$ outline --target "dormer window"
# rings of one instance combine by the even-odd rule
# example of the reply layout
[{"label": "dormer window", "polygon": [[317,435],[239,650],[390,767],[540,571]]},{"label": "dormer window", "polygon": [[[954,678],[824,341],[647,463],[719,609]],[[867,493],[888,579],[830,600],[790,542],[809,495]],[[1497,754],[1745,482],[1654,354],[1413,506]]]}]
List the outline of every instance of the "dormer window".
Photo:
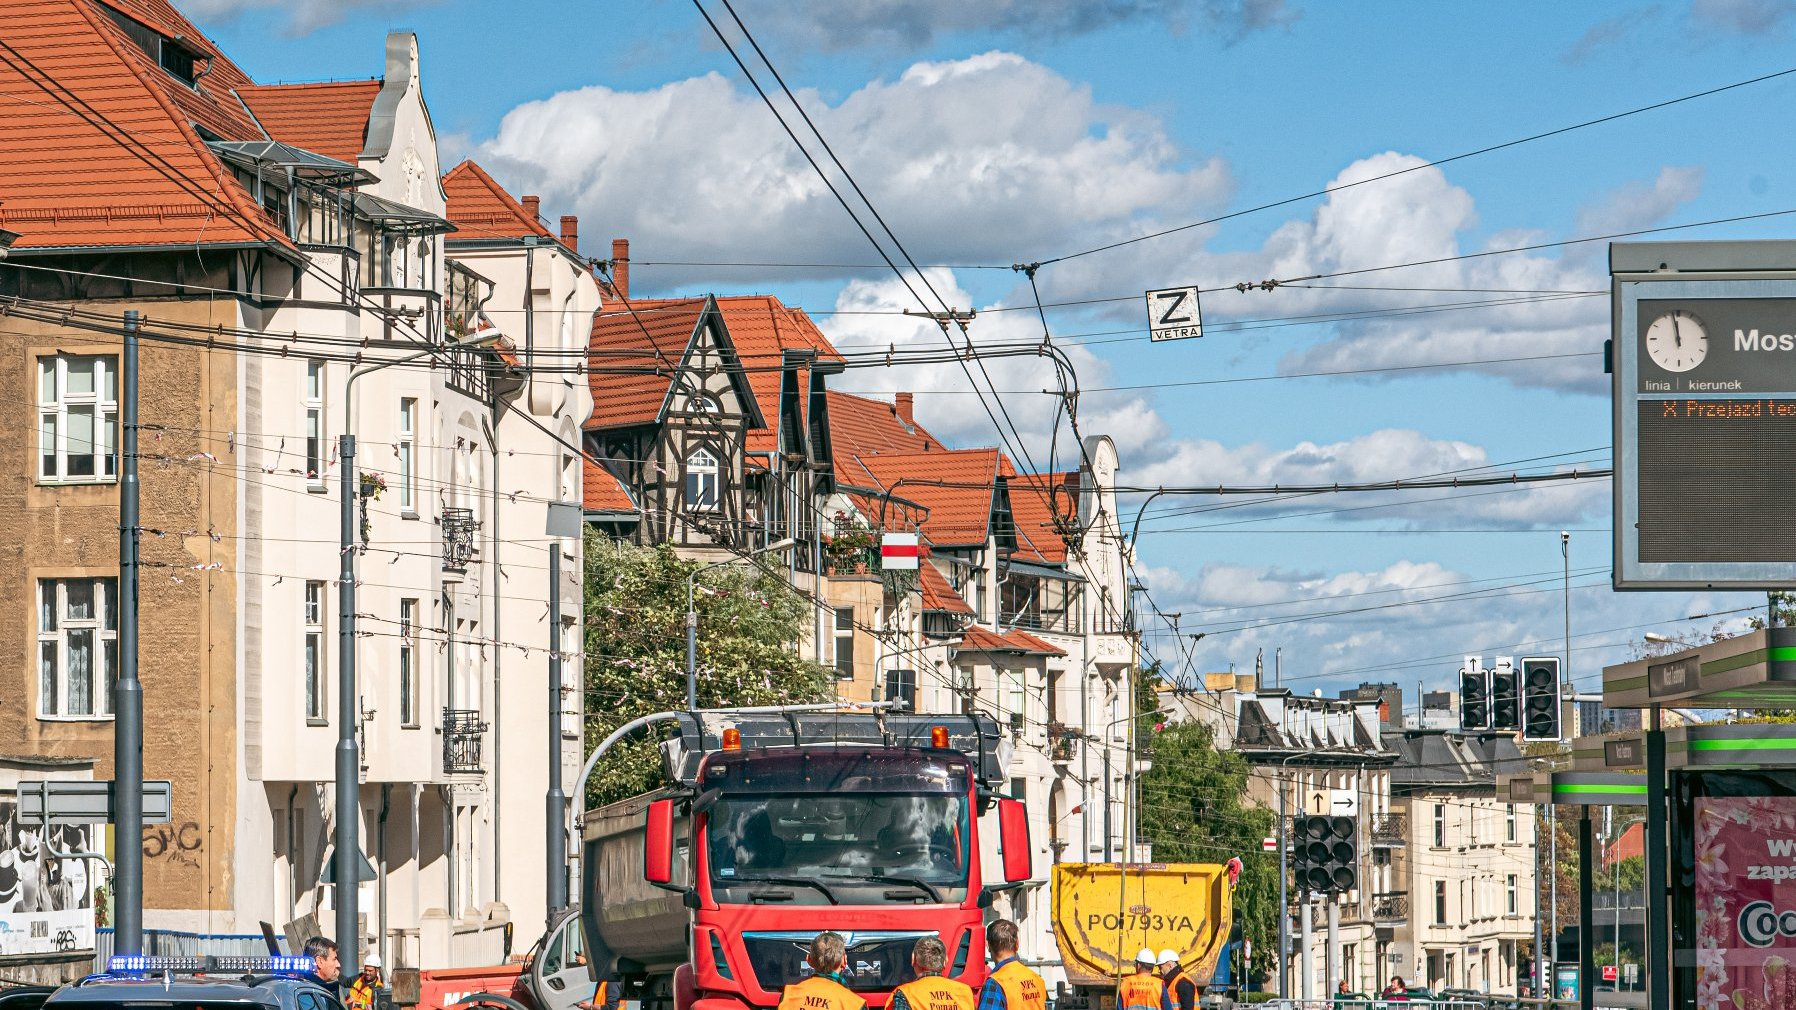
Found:
[{"label": "dormer window", "polygon": [[176,40],[164,36],[152,28],[111,7],[101,6],[105,14],[144,52],[161,68],[190,86],[196,85],[196,53]]},{"label": "dormer window", "polygon": [[716,414],[721,413],[721,406],[716,398],[707,394],[699,393],[686,398],[685,412],[697,414]]}]

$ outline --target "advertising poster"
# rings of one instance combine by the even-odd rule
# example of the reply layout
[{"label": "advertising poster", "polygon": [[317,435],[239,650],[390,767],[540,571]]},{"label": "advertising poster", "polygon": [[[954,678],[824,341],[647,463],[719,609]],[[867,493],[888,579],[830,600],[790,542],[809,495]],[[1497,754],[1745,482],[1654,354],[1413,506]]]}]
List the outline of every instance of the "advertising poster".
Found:
[{"label": "advertising poster", "polygon": [[40,824],[19,822],[14,793],[0,793],[0,955],[54,954],[93,949],[95,940],[94,894],[86,860],[56,858],[50,853],[91,850],[91,826],[54,825],[46,831]]},{"label": "advertising poster", "polygon": [[1693,803],[1697,1005],[1700,1010],[1789,1010],[1796,1002],[1796,888],[1796,797],[1698,797]]}]

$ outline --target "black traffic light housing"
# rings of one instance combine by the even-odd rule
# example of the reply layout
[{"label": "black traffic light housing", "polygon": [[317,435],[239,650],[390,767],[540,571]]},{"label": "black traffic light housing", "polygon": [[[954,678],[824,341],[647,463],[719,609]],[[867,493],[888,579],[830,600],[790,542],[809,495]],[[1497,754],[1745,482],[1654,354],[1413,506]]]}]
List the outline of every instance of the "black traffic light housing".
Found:
[{"label": "black traffic light housing", "polygon": [[1522,711],[1520,678],[1513,666],[1504,661],[1490,672],[1490,728],[1494,731],[1514,733],[1522,729]]},{"label": "black traffic light housing", "polygon": [[1558,657],[1523,658],[1521,674],[1523,697],[1523,738],[1527,741],[1556,741],[1562,739],[1561,662]]},{"label": "black traffic light housing", "polygon": [[1357,888],[1357,822],[1351,817],[1319,815],[1299,815],[1293,819],[1293,871],[1298,887],[1313,894],[1343,893]]},{"label": "black traffic light housing", "polygon": [[1488,730],[1491,724],[1490,693],[1489,673],[1483,669],[1479,657],[1467,657],[1466,663],[1461,669],[1460,709],[1461,729],[1469,731]]}]

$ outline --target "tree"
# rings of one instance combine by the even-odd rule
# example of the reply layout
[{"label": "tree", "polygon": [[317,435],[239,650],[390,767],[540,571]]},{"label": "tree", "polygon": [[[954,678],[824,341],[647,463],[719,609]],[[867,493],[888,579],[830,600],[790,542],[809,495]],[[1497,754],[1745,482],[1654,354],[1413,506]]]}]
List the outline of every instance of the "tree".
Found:
[{"label": "tree", "polygon": [[1157,723],[1147,731],[1143,748],[1153,765],[1139,780],[1139,836],[1151,844],[1156,862],[1226,863],[1229,858],[1240,858],[1244,868],[1233,899],[1245,934],[1262,951],[1277,949],[1279,871],[1276,856],[1263,852],[1261,839],[1274,833],[1275,816],[1271,811],[1243,804],[1251,768],[1238,753],[1217,751],[1210,726],[1195,722]]},{"label": "tree", "polygon": [[1597,892],[1611,892],[1617,890],[1625,894],[1640,892],[1644,886],[1644,856],[1630,856],[1621,860],[1612,867],[1598,868],[1593,879],[1593,886]]},{"label": "tree", "polygon": [[[670,546],[636,547],[593,534],[587,538],[584,603],[586,622],[584,676],[587,739],[592,747],[627,721],[653,712],[685,709],[685,616],[687,578],[700,566],[680,559]],[[810,622],[812,605],[782,580],[747,563],[712,569],[698,576],[698,700],[700,707],[818,702],[831,698],[831,672],[802,658],[793,647]],[[651,733],[613,747],[589,780],[587,803],[597,806],[652,789],[662,783],[661,762]]]}]

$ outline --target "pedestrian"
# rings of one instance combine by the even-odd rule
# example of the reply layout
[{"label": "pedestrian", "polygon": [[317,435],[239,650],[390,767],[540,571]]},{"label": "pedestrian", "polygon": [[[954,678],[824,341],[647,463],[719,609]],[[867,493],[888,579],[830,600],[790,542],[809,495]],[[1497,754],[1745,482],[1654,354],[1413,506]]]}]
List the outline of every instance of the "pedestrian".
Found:
[{"label": "pedestrian", "polygon": [[360,972],[351,984],[344,1002],[346,1010],[374,1010],[381,990],[384,986],[381,976],[382,962],[377,952],[370,952],[363,962]]},{"label": "pedestrian", "polygon": [[1178,953],[1170,948],[1160,951],[1157,959],[1163,986],[1161,1002],[1163,1010],[1197,1010],[1197,987],[1195,981],[1183,970]]},{"label": "pedestrian", "polygon": [[[611,976],[598,980],[593,996],[589,999],[577,1002],[575,1006],[580,1010],[617,1010],[621,992],[621,980]],[[576,951],[573,956],[573,965],[581,967],[587,966],[587,960],[583,952]]]},{"label": "pedestrian", "polygon": [[1349,988],[1348,982],[1343,978],[1338,983],[1336,991],[1333,997],[1333,1002],[1337,1004],[1344,1003],[1352,1001],[1352,994]]},{"label": "pedestrian", "polygon": [[964,983],[942,976],[948,960],[946,946],[937,936],[925,936],[915,943],[911,957],[912,967],[918,978],[898,987],[894,992],[886,1010],[975,1010],[976,997],[971,988]]},{"label": "pedestrian", "polygon": [[1119,986],[1118,1003],[1120,1010],[1159,1010],[1163,991],[1163,983],[1155,973],[1157,958],[1150,948],[1142,948],[1136,956],[1134,973],[1123,978]]},{"label": "pedestrian", "polygon": [[1408,988],[1400,976],[1393,976],[1390,982],[1381,993],[1382,998],[1387,1000],[1404,1002],[1408,1001]]},{"label": "pedestrian", "polygon": [[777,1010],[864,1010],[866,1002],[848,988],[841,972],[846,963],[845,943],[842,936],[832,931],[825,931],[814,937],[807,954],[807,961],[814,973],[797,983],[785,987]]},{"label": "pedestrian", "polygon": [[341,966],[337,942],[321,936],[313,936],[306,941],[303,948],[304,955],[312,959],[314,966],[313,976],[329,988],[335,989],[340,983]]},{"label": "pedestrian", "polygon": [[1041,977],[1018,959],[1019,932],[1015,922],[999,918],[986,927],[987,956],[993,961],[993,967],[980,994],[977,1010],[1046,1010],[1046,987]]}]

